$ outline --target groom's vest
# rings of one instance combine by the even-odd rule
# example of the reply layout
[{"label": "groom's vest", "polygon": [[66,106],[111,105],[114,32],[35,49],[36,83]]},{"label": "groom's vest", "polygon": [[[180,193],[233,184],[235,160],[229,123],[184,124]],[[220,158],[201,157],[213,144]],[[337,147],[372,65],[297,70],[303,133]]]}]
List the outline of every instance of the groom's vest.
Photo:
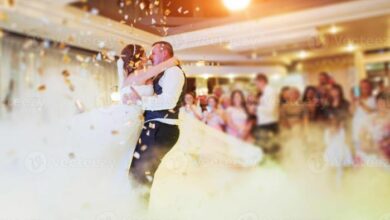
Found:
[{"label": "groom's vest", "polygon": [[[179,98],[177,101],[176,106],[172,109],[163,110],[151,111],[145,111],[144,115],[145,121],[148,121],[156,119],[178,119],[179,114],[179,110],[181,106],[182,101],[184,98],[185,93],[186,89],[186,76],[184,72],[182,71],[183,76],[184,74],[184,84]],[[161,72],[153,81],[153,85],[155,94],[159,95],[163,93],[163,89],[159,84],[160,79],[161,79],[165,72]],[[182,69],[179,65],[178,67],[182,70]]]}]

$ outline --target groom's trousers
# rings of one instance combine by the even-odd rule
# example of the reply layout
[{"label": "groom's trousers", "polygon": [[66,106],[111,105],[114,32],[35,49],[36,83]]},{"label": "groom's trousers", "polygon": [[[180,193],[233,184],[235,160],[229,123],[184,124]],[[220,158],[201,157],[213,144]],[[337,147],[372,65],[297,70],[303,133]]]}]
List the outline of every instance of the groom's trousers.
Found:
[{"label": "groom's trousers", "polygon": [[163,123],[156,121],[152,121],[144,124],[142,131],[134,152],[132,163],[130,169],[130,173],[135,179],[138,182],[145,185],[151,186],[153,181],[154,175],[163,158],[170,150],[176,143],[179,137],[179,129],[177,125],[171,125]]}]

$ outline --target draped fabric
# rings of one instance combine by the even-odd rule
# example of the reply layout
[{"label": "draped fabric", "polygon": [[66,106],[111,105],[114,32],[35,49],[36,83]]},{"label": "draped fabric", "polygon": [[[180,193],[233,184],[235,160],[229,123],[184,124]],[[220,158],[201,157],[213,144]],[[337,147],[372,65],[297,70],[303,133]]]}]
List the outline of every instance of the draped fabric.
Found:
[{"label": "draped fabric", "polygon": [[[90,100],[85,103],[83,103],[87,109],[91,109],[112,104],[111,94],[117,90],[117,76],[114,62],[110,63],[96,59],[97,53],[74,48],[70,48],[60,44],[47,41],[43,41],[12,34],[6,34],[0,41],[0,119],[4,118],[9,113],[19,108],[28,111],[33,111],[40,110],[43,104],[40,98],[32,95],[39,91],[43,93],[54,86],[44,84],[46,78],[56,77],[60,79],[66,74],[70,75],[69,80],[64,76],[65,81],[63,83],[70,87],[70,95],[82,94],[84,100]],[[70,81],[71,77],[76,78],[83,78],[93,87],[97,87],[97,92],[85,91],[84,84],[79,88]]]}]

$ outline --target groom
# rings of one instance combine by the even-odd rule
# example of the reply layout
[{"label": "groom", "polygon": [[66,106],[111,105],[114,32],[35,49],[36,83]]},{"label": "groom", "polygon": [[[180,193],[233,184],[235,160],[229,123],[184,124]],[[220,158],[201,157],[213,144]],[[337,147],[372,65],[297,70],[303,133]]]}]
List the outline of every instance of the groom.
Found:
[{"label": "groom", "polygon": [[[140,104],[145,111],[144,115],[145,121],[139,140],[135,149],[134,156],[130,169],[130,172],[139,183],[146,185],[151,186],[153,181],[154,175],[162,159],[165,155],[175,144],[179,137],[178,118],[180,105],[185,93],[186,85],[186,77],[180,66],[176,66],[167,69],[161,73],[153,80],[154,96],[146,97],[138,97],[138,100],[133,100]],[[169,43],[164,41],[160,41],[153,44],[150,59],[153,65],[163,62],[174,56],[173,46]]]}]

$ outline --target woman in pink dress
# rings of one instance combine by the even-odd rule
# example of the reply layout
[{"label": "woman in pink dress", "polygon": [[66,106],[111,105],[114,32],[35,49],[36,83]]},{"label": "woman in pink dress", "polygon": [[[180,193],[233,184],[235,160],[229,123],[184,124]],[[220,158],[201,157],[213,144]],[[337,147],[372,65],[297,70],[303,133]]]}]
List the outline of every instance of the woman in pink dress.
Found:
[{"label": "woman in pink dress", "polygon": [[244,96],[242,91],[238,90],[236,90],[232,92],[231,97],[231,105],[226,111],[226,115],[227,125],[226,132],[231,135],[241,139],[244,139],[247,135],[246,136],[247,130],[247,125],[248,117],[245,100]]},{"label": "woman in pink dress", "polygon": [[223,131],[224,131],[225,121],[224,123],[223,114],[223,110],[218,108],[218,102],[216,97],[214,96],[210,96],[207,101],[208,102],[207,111],[206,110],[203,114],[203,121],[208,125],[218,130]]}]

